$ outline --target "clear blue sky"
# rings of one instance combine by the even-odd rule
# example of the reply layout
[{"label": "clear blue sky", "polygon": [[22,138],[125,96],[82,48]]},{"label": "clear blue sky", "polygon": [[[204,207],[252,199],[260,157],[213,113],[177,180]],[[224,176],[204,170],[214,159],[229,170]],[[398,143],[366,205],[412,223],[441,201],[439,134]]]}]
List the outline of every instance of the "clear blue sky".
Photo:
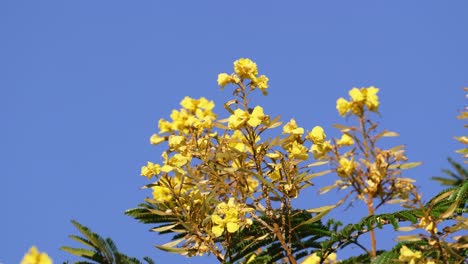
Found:
[{"label": "clear blue sky", "polygon": [[[401,133],[401,137],[391,140],[391,144],[406,144],[410,161],[423,161],[424,165],[410,172],[427,198],[442,188],[428,179],[448,166],[445,158],[458,156],[452,151],[460,147],[452,137],[465,133],[462,122],[454,118],[465,104],[462,87],[468,86],[468,1],[292,1],[287,4],[281,1],[35,1],[0,1],[0,119],[2,123],[0,133],[0,263],[17,263],[32,244],[36,245],[60,263],[69,256],[57,249],[63,245],[75,245],[66,235],[77,233],[69,221],[75,219],[103,235],[112,237],[122,251],[134,256],[151,256],[160,263],[214,263],[213,258],[188,259],[158,251],[151,246],[168,240],[146,231],[149,227],[123,215],[124,210],[135,206],[150,193],[138,189],[148,182],[139,175],[141,166],[148,160],[158,161],[161,149],[149,146],[149,137],[156,131],[158,118],[167,117],[185,95],[196,97],[205,96],[218,102],[217,112],[223,113],[221,105],[229,96],[229,92],[221,92],[216,83],[217,73],[231,71],[233,61],[241,57],[248,57],[256,61],[262,73],[270,77],[270,96],[257,98],[269,115],[282,114],[284,121],[293,117],[307,129],[320,124],[332,135],[339,135],[330,125],[341,121],[335,109],[335,101],[352,87],[373,85],[380,88],[382,126]],[[316,207],[329,202],[330,197],[316,198],[315,188],[310,198],[298,203],[305,207]],[[338,216],[357,217],[364,211],[357,210],[339,211]],[[379,246],[385,248],[392,244],[395,234],[391,233]],[[318,185],[330,182],[334,176],[328,175]]]}]

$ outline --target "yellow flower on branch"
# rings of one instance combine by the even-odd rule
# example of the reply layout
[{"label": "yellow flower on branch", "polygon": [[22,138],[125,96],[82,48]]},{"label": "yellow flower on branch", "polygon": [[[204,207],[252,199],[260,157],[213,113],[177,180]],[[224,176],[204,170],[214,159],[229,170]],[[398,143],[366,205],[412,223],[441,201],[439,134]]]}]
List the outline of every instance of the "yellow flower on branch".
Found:
[{"label": "yellow flower on branch", "polygon": [[422,253],[419,251],[413,251],[404,245],[403,245],[400,250],[400,254],[398,260],[403,261],[406,263],[412,264],[416,264],[418,260],[422,258]]},{"label": "yellow flower on branch", "polygon": [[329,141],[325,141],[324,143],[320,144],[313,144],[310,150],[311,153],[312,151],[314,158],[314,159],[319,160],[324,159],[326,155],[331,149],[331,145]]},{"label": "yellow flower on branch", "polygon": [[171,132],[172,130],[172,124],[168,121],[161,118],[159,121],[158,125],[160,132],[160,133],[164,133]]},{"label": "yellow flower on branch", "polygon": [[320,126],[315,126],[312,130],[307,136],[307,139],[311,140],[314,144],[323,144],[326,138],[326,134],[324,133],[324,129]]},{"label": "yellow flower on branch", "polygon": [[148,162],[146,166],[142,166],[141,171],[141,175],[146,177],[149,179],[154,176],[156,176],[160,173],[161,169],[161,167],[159,164],[155,164],[151,162]]},{"label": "yellow flower on branch", "polygon": [[429,218],[423,217],[420,221],[418,225],[419,225],[419,227],[423,228],[427,231],[431,233],[437,233],[438,231],[436,225],[433,220]]},{"label": "yellow flower on branch", "polygon": [[266,95],[267,94],[266,89],[268,88],[268,84],[269,78],[264,75],[262,75],[255,79],[254,84],[257,87],[261,90],[264,95]]},{"label": "yellow flower on branch", "polygon": [[234,70],[235,72],[240,78],[245,79],[255,80],[258,73],[257,65],[251,60],[247,58],[240,58],[240,59],[234,62]]},{"label": "yellow flower on branch", "polygon": [[233,80],[233,78],[229,75],[226,73],[222,73],[218,75],[218,80],[217,78],[218,85],[222,87],[223,88],[228,84],[232,82]]},{"label": "yellow flower on branch", "polygon": [[347,177],[351,175],[354,171],[355,167],[354,161],[353,159],[349,160],[346,158],[342,157],[339,161],[339,166],[337,169],[337,174],[341,177]]},{"label": "yellow flower on branch", "polygon": [[250,115],[249,119],[247,122],[250,126],[254,127],[260,125],[263,121],[265,119],[265,115],[262,107],[260,106],[255,106],[255,107]]},{"label": "yellow flower on branch", "polygon": [[234,198],[230,198],[227,204],[223,202],[217,205],[216,209],[216,213],[211,216],[211,219],[213,223],[212,231],[216,237],[220,237],[226,228],[229,233],[235,233],[239,228],[240,217],[239,216],[239,207],[234,203]]},{"label": "yellow flower on branch", "polygon": [[268,175],[272,181],[277,181],[281,179],[282,178],[281,173],[282,166],[281,163],[279,164],[274,164],[274,170],[269,173]]},{"label": "yellow flower on branch", "polygon": [[307,160],[308,158],[308,151],[306,147],[296,141],[294,141],[291,146],[289,152],[291,160],[292,159]]},{"label": "yellow flower on branch", "polygon": [[361,102],[365,100],[365,97],[361,90],[357,88],[352,88],[349,92],[350,97],[351,97],[354,102]]},{"label": "yellow flower on branch", "polygon": [[181,147],[185,142],[185,138],[184,136],[176,135],[170,135],[169,137],[168,144],[171,150],[175,150]]},{"label": "yellow flower on branch", "polygon": [[350,146],[354,144],[354,142],[353,138],[346,134],[343,134],[341,138],[337,141],[337,144],[341,146]]},{"label": "yellow flower on branch", "polygon": [[285,134],[300,135],[304,134],[304,130],[302,127],[298,127],[296,123],[295,119],[291,119],[288,123],[283,126],[283,133]]},{"label": "yellow flower on branch", "polygon": [[259,184],[258,180],[257,180],[252,177],[248,177],[247,180],[247,184],[249,193],[254,193],[257,188]]},{"label": "yellow flower on branch", "polygon": [[51,258],[44,252],[42,252],[42,253],[38,251],[37,247],[33,246],[29,250],[24,256],[20,264],[53,264],[53,262]]},{"label": "yellow flower on branch", "polygon": [[379,89],[372,86],[367,88],[362,88],[363,94],[365,95],[366,101],[365,103],[369,110],[374,112],[378,111],[378,109],[379,103],[377,94],[379,90]]},{"label": "yellow flower on branch", "polygon": [[167,202],[171,200],[172,200],[173,195],[171,190],[167,187],[163,186],[154,186],[152,187],[151,187],[153,191],[152,194],[153,194],[153,198],[156,202],[161,203]]},{"label": "yellow flower on branch", "polygon": [[239,128],[246,123],[249,119],[249,113],[243,110],[238,108],[234,112],[228,119],[228,127],[231,129],[237,129]]},{"label": "yellow flower on branch", "polygon": [[157,145],[165,141],[165,137],[162,137],[157,134],[153,134],[150,139],[150,143],[153,145]]},{"label": "yellow flower on branch", "polygon": [[350,108],[350,103],[346,100],[343,98],[339,98],[336,103],[336,108],[341,116],[343,116],[347,114],[349,112]]}]

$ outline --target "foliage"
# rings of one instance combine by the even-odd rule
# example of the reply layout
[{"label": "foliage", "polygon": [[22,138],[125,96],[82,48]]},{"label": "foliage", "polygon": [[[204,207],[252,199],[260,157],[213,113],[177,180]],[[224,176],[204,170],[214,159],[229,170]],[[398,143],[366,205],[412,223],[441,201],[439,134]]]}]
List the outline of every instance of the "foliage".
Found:
[{"label": "foliage", "polygon": [[150,264],[154,264],[154,261],[148,257],[143,257],[144,263],[136,258],[128,256],[118,251],[117,247],[111,238],[103,238],[89,229],[88,227],[84,226],[73,220],[72,223],[84,237],[73,235],[68,236],[72,239],[89,248],[75,248],[64,246],[60,249],[74,255],[88,260],[84,261],[74,262],[77,264],[91,264],[95,263],[108,264],[141,264],[145,263]]},{"label": "foliage", "polygon": [[[437,177],[433,179],[450,186],[425,203],[412,179],[402,176],[405,170],[418,166],[421,162],[409,162],[403,146],[384,148],[380,142],[382,138],[399,136],[394,132],[380,128],[374,117],[379,114],[379,89],[375,87],[352,88],[347,99],[339,98],[336,103],[337,113],[349,122],[345,125],[335,125],[341,136],[328,138],[322,127],[317,125],[308,130],[303,128],[293,119],[283,123],[280,117],[270,117],[261,106],[252,104],[252,93],[258,91],[267,96],[269,78],[260,74],[255,62],[243,58],[234,62],[234,72],[218,74],[218,85],[223,89],[232,89],[232,99],[223,104],[228,116],[223,117],[214,111],[215,103],[203,97],[198,99],[186,97],[180,102],[181,108],[171,112],[170,119],[160,119],[158,125],[159,131],[151,136],[150,144],[163,146],[161,162],[149,161],[140,171],[151,182],[144,187],[153,193],[145,202],[125,213],[143,223],[152,225],[151,231],[160,234],[172,234],[172,241],[155,247],[161,250],[190,257],[210,254],[222,263],[297,263],[300,259],[304,264],[323,263],[337,263],[337,253],[351,245],[357,246],[363,250],[363,254],[342,259],[340,263],[463,263],[467,254],[467,236],[460,235],[461,231],[467,229],[466,204],[468,193],[467,171],[452,159],[448,159],[455,172],[444,170],[452,179]],[[142,263],[119,252],[111,240],[102,238],[76,222],[72,222],[85,237],[70,237],[92,249],[62,247],[65,251],[99,263]],[[293,203],[306,188],[312,188],[314,179],[326,174],[337,175],[331,185],[319,189],[322,195],[334,189],[344,193],[344,198],[331,205],[321,205],[317,208],[296,208]],[[368,210],[359,222],[345,225],[333,219],[323,222],[324,216],[346,203],[362,203]],[[401,234],[398,238],[399,242],[390,250],[378,250],[376,231],[389,224]],[[401,208],[393,212],[377,213],[380,208],[389,204],[398,204]],[[370,247],[359,240],[368,234],[371,240]],[[468,138],[463,136],[455,138],[463,144],[468,144]],[[463,112],[458,118],[468,118],[467,112]],[[457,151],[467,157],[468,150]]]}]

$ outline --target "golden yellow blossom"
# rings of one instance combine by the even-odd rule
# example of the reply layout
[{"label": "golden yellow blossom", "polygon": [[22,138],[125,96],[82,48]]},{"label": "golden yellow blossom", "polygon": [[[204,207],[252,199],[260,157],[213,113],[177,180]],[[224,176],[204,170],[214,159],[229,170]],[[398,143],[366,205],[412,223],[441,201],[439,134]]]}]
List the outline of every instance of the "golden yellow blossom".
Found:
[{"label": "golden yellow blossom", "polygon": [[239,128],[247,122],[249,118],[249,114],[243,110],[238,108],[234,112],[228,119],[228,127],[231,129],[237,129]]},{"label": "golden yellow blossom", "polygon": [[263,109],[261,106],[256,106],[253,110],[247,122],[250,126],[254,127],[260,125],[264,119],[265,117]]},{"label": "golden yellow blossom", "polygon": [[349,146],[354,144],[354,142],[353,138],[346,134],[343,134],[341,138],[337,141],[337,144],[343,146]]},{"label": "golden yellow blossom", "polygon": [[255,63],[251,60],[247,58],[240,58],[240,59],[234,62],[234,70],[237,75],[241,78],[244,79],[248,79],[255,80],[256,76],[258,75],[258,71],[256,63]]},{"label": "golden yellow blossom", "polygon": [[292,159],[307,160],[308,158],[308,152],[307,148],[298,142],[296,141],[294,141],[291,146],[289,150],[290,158]]},{"label": "golden yellow blossom", "polygon": [[268,175],[272,181],[277,181],[281,179],[281,171],[282,165],[280,164],[274,164],[274,170],[269,173]]},{"label": "golden yellow blossom", "polygon": [[154,176],[156,176],[160,173],[161,169],[161,167],[159,164],[155,164],[151,162],[148,162],[146,166],[142,166],[141,171],[141,175],[146,177],[149,179]]},{"label": "golden yellow blossom", "polygon": [[167,202],[171,200],[173,196],[172,192],[168,187],[160,186],[154,186],[150,188],[152,188],[153,192],[152,192],[154,200],[159,203],[162,203]]},{"label": "golden yellow blossom", "polygon": [[234,198],[230,198],[227,204],[223,202],[217,205],[216,209],[216,213],[211,216],[211,219],[213,223],[212,231],[216,237],[220,237],[226,228],[229,233],[234,233],[239,229],[240,225],[239,226],[240,218],[239,216],[240,212],[239,207],[234,203]]},{"label": "golden yellow blossom", "polygon": [[248,189],[249,193],[253,193],[255,191],[259,184],[258,180],[257,180],[252,177],[248,177],[247,180]]},{"label": "golden yellow blossom", "polygon": [[325,141],[324,143],[320,144],[313,144],[310,150],[311,153],[312,151],[314,158],[314,159],[319,160],[325,158],[326,154],[331,150],[331,145],[329,141]]},{"label": "golden yellow blossom", "polygon": [[288,123],[283,126],[283,133],[288,134],[298,135],[302,135],[304,133],[304,129],[302,127],[298,127],[296,123],[295,119],[291,119]]},{"label": "golden yellow blossom", "polygon": [[161,118],[159,121],[158,125],[160,132],[160,133],[164,133],[172,131],[172,124],[168,121]]},{"label": "golden yellow blossom", "polygon": [[180,105],[186,109],[191,111],[195,111],[197,107],[197,103],[198,103],[196,99],[195,99],[187,96],[183,98],[183,99],[180,103]]},{"label": "golden yellow blossom", "polygon": [[53,264],[53,262],[51,258],[44,252],[40,253],[37,248],[38,247],[32,246],[29,250],[24,256],[20,264]]},{"label": "golden yellow blossom", "polygon": [[232,80],[233,80],[231,76],[225,73],[222,73],[218,75],[218,80],[217,78],[218,85],[222,87],[223,88],[228,84],[232,82]]},{"label": "golden yellow blossom", "polygon": [[348,160],[347,158],[341,157],[339,161],[339,166],[337,169],[337,174],[341,177],[346,177],[350,176],[353,172],[355,167],[354,160]]},{"label": "golden yellow blossom", "polygon": [[168,144],[171,150],[174,150],[178,148],[185,142],[185,138],[184,136],[176,135],[170,135],[169,137]]},{"label": "golden yellow blossom", "polygon": [[150,139],[150,143],[154,145],[157,145],[163,142],[164,140],[165,142],[165,137],[162,137],[156,134],[153,134]]},{"label": "golden yellow blossom", "polygon": [[198,108],[201,108],[205,110],[210,111],[215,107],[214,101],[210,101],[205,98],[206,97],[200,97],[198,101]]},{"label": "golden yellow blossom", "polygon": [[404,245],[403,245],[400,250],[399,260],[403,261],[406,263],[412,264],[416,264],[418,260],[422,258],[422,253],[419,251],[413,251]]},{"label": "golden yellow blossom", "polygon": [[350,108],[350,103],[346,100],[343,98],[339,98],[336,103],[336,108],[341,116],[343,116],[347,114],[349,112]]},{"label": "golden yellow blossom", "polygon": [[350,97],[351,97],[354,102],[361,102],[365,100],[365,97],[361,90],[357,88],[352,88],[349,92]]},{"label": "golden yellow blossom", "polygon": [[379,89],[372,86],[371,87],[365,88],[362,89],[364,94],[365,94],[366,101],[365,103],[369,110],[374,112],[378,111],[378,109],[379,103],[377,94],[379,90]]},{"label": "golden yellow blossom", "polygon": [[269,78],[264,75],[262,75],[255,79],[254,85],[260,89],[265,96],[267,94],[266,89],[268,88],[268,84]]},{"label": "golden yellow blossom", "polygon": [[315,126],[312,130],[307,136],[307,139],[311,140],[314,144],[321,144],[325,141],[326,137],[326,133],[325,135],[324,130],[321,126]]},{"label": "golden yellow blossom", "polygon": [[437,233],[438,231],[438,230],[434,221],[429,218],[424,217],[420,219],[419,227],[423,228],[427,231],[431,233]]}]

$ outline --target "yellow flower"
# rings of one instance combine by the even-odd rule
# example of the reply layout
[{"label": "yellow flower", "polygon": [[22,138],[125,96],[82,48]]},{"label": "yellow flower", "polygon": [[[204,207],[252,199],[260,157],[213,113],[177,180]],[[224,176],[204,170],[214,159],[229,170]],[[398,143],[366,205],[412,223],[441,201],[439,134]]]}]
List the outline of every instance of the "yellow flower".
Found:
[{"label": "yellow flower", "polygon": [[169,121],[162,119],[160,119],[158,124],[159,130],[160,128],[160,133],[164,133],[172,131],[172,125]]},{"label": "yellow flower", "polygon": [[212,231],[216,237],[220,237],[226,228],[229,233],[234,233],[240,228],[239,223],[240,221],[239,216],[240,210],[239,206],[234,203],[234,198],[230,198],[227,204],[224,201],[217,205],[216,209],[216,213],[211,216],[211,219],[213,223]]},{"label": "yellow flower", "polygon": [[321,258],[316,254],[318,253],[313,253],[313,254],[308,256],[301,264],[320,264],[321,262]]},{"label": "yellow flower", "polygon": [[365,96],[364,95],[361,91],[361,90],[357,88],[354,88],[350,90],[349,93],[350,96],[354,102],[361,102],[365,100]]},{"label": "yellow flower", "polygon": [[51,258],[44,252],[40,253],[37,248],[38,247],[32,246],[29,250],[24,256],[20,264],[53,264],[53,262]]},{"label": "yellow flower", "polygon": [[430,219],[428,219],[424,217],[420,219],[419,227],[423,228],[427,231],[431,233],[436,233],[438,232],[435,222]]},{"label": "yellow flower", "polygon": [[180,105],[186,109],[191,111],[195,111],[197,107],[198,101],[195,99],[187,96],[183,98],[183,99],[180,103]]},{"label": "yellow flower", "polygon": [[281,171],[282,165],[280,164],[275,164],[274,166],[274,170],[269,173],[268,175],[272,181],[277,181],[281,179]]},{"label": "yellow flower", "polygon": [[312,152],[314,157],[314,159],[319,160],[325,158],[325,155],[331,150],[331,146],[329,141],[327,141],[321,144],[315,144],[311,146],[310,152]]},{"label": "yellow flower", "polygon": [[153,176],[157,176],[160,172],[161,171],[161,167],[159,164],[155,164],[151,162],[149,162],[148,161],[147,166],[142,166],[141,171],[141,175],[146,177],[149,179]]},{"label": "yellow flower", "polygon": [[235,73],[241,78],[246,79],[256,80],[255,79],[258,74],[258,71],[257,66],[254,62],[247,58],[240,58],[240,59],[234,62],[234,69]]},{"label": "yellow flower", "polygon": [[315,126],[312,130],[307,136],[307,139],[311,140],[314,144],[321,144],[325,141],[326,135],[324,132],[324,129],[320,126]]},{"label": "yellow flower", "polygon": [[290,158],[292,159],[307,160],[308,158],[307,148],[301,144],[296,141],[294,141],[291,146],[290,151],[289,149]]},{"label": "yellow flower", "polygon": [[263,110],[264,109],[260,106],[256,106],[253,110],[247,122],[250,126],[254,127],[260,125],[264,119],[265,117]]},{"label": "yellow flower", "polygon": [[228,127],[231,129],[237,129],[239,128],[247,122],[249,118],[249,114],[241,109],[237,108],[234,112],[235,113],[231,115],[228,120]]},{"label": "yellow flower", "polygon": [[353,138],[346,134],[343,134],[341,138],[337,141],[337,144],[343,146],[350,146],[354,144],[354,142]]},{"label": "yellow flower", "polygon": [[162,137],[156,134],[153,134],[150,139],[150,143],[154,145],[157,145],[163,142],[164,140],[165,142],[165,137]]},{"label": "yellow flower", "polygon": [[171,150],[174,150],[181,146],[184,142],[185,138],[184,136],[176,135],[170,135],[169,137],[168,144]]},{"label": "yellow flower", "polygon": [[257,180],[251,177],[248,177],[247,180],[248,189],[249,193],[253,193],[255,191],[259,184]]},{"label": "yellow flower", "polygon": [[232,135],[230,139],[230,140],[228,135],[225,136],[229,141],[229,142],[228,145],[233,148],[241,152],[244,152],[246,147],[246,146],[243,142],[245,137],[244,136],[240,130],[235,130]]},{"label": "yellow flower", "polygon": [[168,164],[177,168],[179,168],[181,167],[189,162],[190,162],[191,157],[185,156],[181,154],[177,153],[169,160]]},{"label": "yellow flower", "polygon": [[288,134],[298,135],[302,135],[304,133],[304,129],[302,127],[298,127],[296,123],[295,119],[291,119],[288,123],[283,126],[283,133]]},{"label": "yellow flower", "polygon": [[170,201],[172,199],[173,195],[170,189],[166,187],[162,186],[155,186],[151,187],[153,190],[153,192],[152,192],[154,200],[159,203],[162,203]]},{"label": "yellow flower", "polygon": [[372,111],[376,112],[378,110],[379,104],[377,93],[378,93],[379,89],[372,86],[371,87],[365,88],[362,89],[364,94],[365,94],[366,101],[365,103],[369,110]]},{"label": "yellow flower", "polygon": [[407,263],[412,264],[416,264],[418,260],[422,258],[422,253],[419,251],[413,251],[404,245],[403,245],[400,250],[399,260],[404,261]]},{"label": "yellow flower", "polygon": [[264,75],[262,75],[255,79],[255,81],[254,85],[260,89],[265,96],[267,94],[266,89],[268,88],[268,84],[269,78]]},{"label": "yellow flower", "polygon": [[353,172],[355,167],[354,160],[349,160],[346,158],[342,157],[339,161],[339,167],[337,168],[337,172],[340,177],[345,177],[350,176]]},{"label": "yellow flower", "polygon": [[228,84],[232,82],[232,80],[233,80],[231,76],[225,73],[222,73],[218,75],[218,80],[217,78],[218,85],[222,87],[223,88]]},{"label": "yellow flower", "polygon": [[203,108],[204,110],[211,111],[214,107],[215,106],[214,101],[210,101],[205,98],[206,97],[201,97],[198,101],[198,106],[199,108]]},{"label": "yellow flower", "polygon": [[336,103],[336,108],[341,116],[343,116],[347,114],[349,112],[350,108],[350,103],[343,98],[339,98]]}]

